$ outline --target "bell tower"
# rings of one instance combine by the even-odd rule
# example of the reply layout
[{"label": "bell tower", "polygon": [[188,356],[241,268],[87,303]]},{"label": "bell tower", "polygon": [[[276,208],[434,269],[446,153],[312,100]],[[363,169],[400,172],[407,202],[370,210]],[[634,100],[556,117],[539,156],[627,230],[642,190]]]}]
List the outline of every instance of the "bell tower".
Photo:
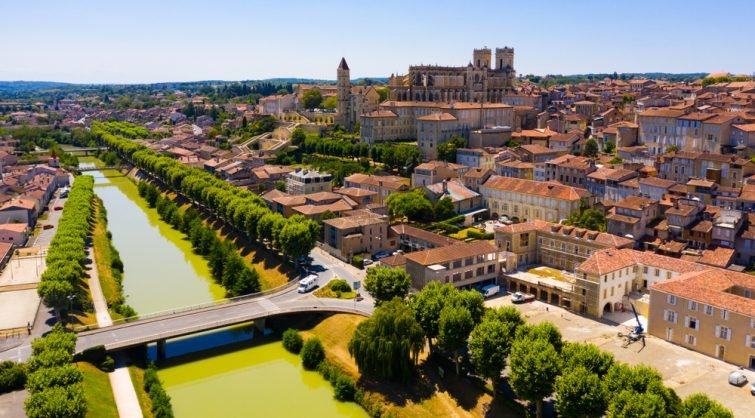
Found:
[{"label": "bell tower", "polygon": [[337,69],[337,96],[338,102],[337,107],[339,124],[350,130],[354,123],[351,113],[351,94],[350,71],[347,63],[343,57]]}]

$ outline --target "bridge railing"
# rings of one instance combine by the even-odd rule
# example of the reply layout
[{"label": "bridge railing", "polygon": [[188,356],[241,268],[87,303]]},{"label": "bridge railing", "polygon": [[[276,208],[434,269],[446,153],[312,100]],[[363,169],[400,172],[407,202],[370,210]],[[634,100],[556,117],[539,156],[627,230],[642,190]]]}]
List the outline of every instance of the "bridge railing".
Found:
[{"label": "bridge railing", "polygon": [[[155,318],[198,310],[247,300],[258,299],[270,295],[279,293],[296,286],[299,280],[292,280],[287,283],[278,287],[264,291],[230,298],[226,298],[198,304],[191,305],[140,315],[118,319],[113,321],[112,326]],[[74,328],[74,332],[80,332],[98,329],[101,327],[97,324],[79,326]]]}]

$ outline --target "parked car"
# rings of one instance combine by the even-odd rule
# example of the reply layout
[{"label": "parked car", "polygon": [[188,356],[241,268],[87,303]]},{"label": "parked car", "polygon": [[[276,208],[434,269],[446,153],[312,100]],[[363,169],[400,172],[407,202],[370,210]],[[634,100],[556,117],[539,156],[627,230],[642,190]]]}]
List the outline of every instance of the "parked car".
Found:
[{"label": "parked car", "polygon": [[311,274],[299,281],[298,293],[304,293],[308,292],[318,286],[318,281],[319,277],[315,274]]},{"label": "parked car", "polygon": [[736,386],[742,386],[747,383],[747,378],[742,372],[738,371],[731,372],[728,378],[729,384]]},{"label": "parked car", "polygon": [[48,230],[54,228],[54,226],[50,224],[45,224],[41,227],[45,230]]},{"label": "parked car", "polygon": [[380,259],[388,257],[389,255],[387,252],[383,251],[382,251],[375,254],[374,257],[375,260],[380,260]]},{"label": "parked car", "polygon": [[365,267],[373,264],[373,260],[367,258],[363,260],[363,266],[365,266]]},{"label": "parked car", "polygon": [[491,297],[497,295],[500,291],[500,285],[491,284],[483,287],[479,290],[483,297],[486,298]]},{"label": "parked car", "polygon": [[59,206],[55,206],[54,209],[55,211],[59,211],[63,209],[63,207]]},{"label": "parked car", "polygon": [[516,292],[512,295],[511,299],[513,303],[524,303],[533,301],[535,298],[535,296],[530,294],[524,294],[520,292]]}]

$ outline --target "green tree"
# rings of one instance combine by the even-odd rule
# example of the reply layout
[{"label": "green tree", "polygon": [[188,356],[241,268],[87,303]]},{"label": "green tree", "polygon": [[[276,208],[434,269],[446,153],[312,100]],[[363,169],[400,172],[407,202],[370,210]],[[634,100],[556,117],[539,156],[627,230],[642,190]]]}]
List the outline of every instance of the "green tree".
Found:
[{"label": "green tree", "polygon": [[390,215],[400,217],[406,216],[410,221],[426,222],[431,220],[433,215],[433,208],[431,203],[427,198],[422,189],[417,189],[410,192],[400,193],[392,193],[386,201]]},{"label": "green tree", "polygon": [[376,89],[377,92],[379,96],[379,100],[381,103],[387,100],[388,93],[388,89],[385,87],[381,88]]},{"label": "green tree", "polygon": [[319,364],[325,359],[325,352],[321,341],[316,337],[312,337],[305,341],[301,349],[302,364],[305,369],[312,370],[316,369]]},{"label": "green tree", "polygon": [[319,88],[312,88],[304,93],[302,99],[302,103],[306,109],[314,109],[320,107],[323,100],[322,94]]},{"label": "green tree", "polygon": [[441,143],[437,146],[438,158],[440,160],[456,163],[456,159],[457,149],[466,147],[466,140],[453,134],[449,141]]},{"label": "green tree", "polygon": [[306,135],[304,131],[300,128],[296,128],[292,133],[291,138],[292,144],[297,146],[302,144],[306,138]]},{"label": "green tree", "polygon": [[466,347],[469,336],[474,327],[474,323],[471,314],[466,308],[461,306],[448,305],[441,310],[439,321],[439,328],[438,343],[440,348],[445,351],[452,353],[455,361],[457,375],[460,375],[460,356],[459,351]]},{"label": "green tree", "polygon": [[301,336],[297,330],[293,329],[288,329],[283,332],[282,337],[282,343],[284,347],[290,352],[297,354],[301,351],[303,344],[303,340]]},{"label": "green tree", "polygon": [[604,152],[609,154],[613,154],[616,149],[616,146],[614,142],[612,141],[606,141],[604,145]]},{"label": "green tree", "polygon": [[560,369],[558,352],[547,339],[539,338],[533,340],[528,338],[519,338],[512,344],[510,356],[510,371],[509,376],[511,385],[517,396],[536,404],[538,418],[542,418],[543,399],[552,394],[556,378],[559,374]]},{"label": "green tree", "polygon": [[582,154],[583,156],[593,158],[597,156],[599,150],[597,142],[593,139],[588,139],[585,144],[585,146]]},{"label": "green tree", "polygon": [[381,267],[368,268],[364,284],[365,289],[375,298],[375,304],[378,305],[396,298],[403,299],[407,296],[410,286],[410,277],[405,270],[398,268]]},{"label": "green tree", "polygon": [[446,196],[438,201],[435,205],[433,209],[434,217],[434,221],[439,222],[453,217],[456,215],[452,199]]},{"label": "green tree", "polygon": [[681,416],[688,418],[734,418],[733,413],[719,403],[711,399],[705,394],[701,393],[697,393],[686,398],[682,404],[681,409]]},{"label": "green tree", "polygon": [[664,400],[661,396],[653,393],[639,393],[628,390],[624,390],[616,395],[612,396],[612,400],[608,408],[607,415],[608,418],[635,418],[639,417],[646,418],[670,418],[674,416],[667,413]]},{"label": "green tree", "polygon": [[338,101],[337,96],[329,96],[323,100],[321,106],[325,109],[334,109],[337,107]]},{"label": "green tree", "polygon": [[397,379],[407,382],[413,374],[424,340],[422,329],[416,321],[411,311],[403,301],[397,298],[378,307],[372,316],[358,325],[348,345],[349,352],[359,367],[360,372],[384,379]]},{"label": "green tree", "polygon": [[470,359],[476,370],[479,374],[493,381],[494,394],[501,378],[501,374],[506,364],[517,323],[503,319],[503,315],[500,315],[493,310],[485,315],[480,323],[471,332],[468,344]]},{"label": "green tree", "polygon": [[533,340],[542,339],[551,344],[558,353],[561,353],[564,344],[562,340],[562,336],[560,330],[553,323],[546,321],[533,325],[525,325],[518,327],[516,337],[517,340]]},{"label": "green tree", "polygon": [[593,373],[601,377],[606,375],[615,362],[612,354],[601,350],[596,346],[588,343],[565,343],[561,352],[564,370],[575,369],[579,367],[585,368],[588,372]]},{"label": "green tree", "polygon": [[607,221],[605,215],[601,212],[595,209],[590,208],[584,210],[581,212],[572,214],[565,222],[565,224],[596,231],[600,231],[602,232],[606,231],[607,225]]},{"label": "green tree", "polygon": [[679,149],[677,145],[671,145],[667,147],[666,146],[665,153],[675,153],[679,151]]},{"label": "green tree", "polygon": [[25,401],[25,411],[28,418],[49,418],[53,417],[62,418],[82,418],[86,415],[87,405],[82,385],[77,384],[66,387],[57,386],[51,387],[41,391],[32,393],[30,397]]},{"label": "green tree", "polygon": [[314,247],[318,234],[313,236],[312,230],[308,224],[313,221],[306,220],[298,222],[289,220],[281,230],[278,237],[279,246],[283,253],[295,260],[301,257],[309,254]]},{"label": "green tree", "polygon": [[557,399],[556,408],[560,416],[567,418],[598,418],[604,416],[608,403],[608,392],[598,375],[590,372],[583,367],[572,368],[564,367],[564,374],[557,379],[554,386]]}]

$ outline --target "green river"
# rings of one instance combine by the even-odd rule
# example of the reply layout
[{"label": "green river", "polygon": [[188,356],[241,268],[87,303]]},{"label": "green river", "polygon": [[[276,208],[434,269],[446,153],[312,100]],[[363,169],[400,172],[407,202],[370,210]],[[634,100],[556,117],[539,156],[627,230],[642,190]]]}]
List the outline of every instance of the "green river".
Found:
[{"label": "green river", "polygon": [[[177,417],[297,417],[306,416],[329,417],[368,417],[358,404],[335,401],[331,385],[317,373],[303,370],[300,358],[286,351],[278,340],[267,337],[262,341],[251,340],[252,333],[249,326],[239,326],[167,342],[168,361],[160,367],[159,374],[169,395]],[[168,310],[223,298],[224,290],[212,280],[205,260],[193,253],[190,243],[178,232],[161,220],[139,195],[135,184],[119,172],[87,172],[95,178],[95,191],[103,201],[108,213],[108,229],[112,232],[114,245],[120,254],[125,266],[123,287],[128,303],[141,314]],[[101,163],[91,158],[80,158],[82,167]]]}]

